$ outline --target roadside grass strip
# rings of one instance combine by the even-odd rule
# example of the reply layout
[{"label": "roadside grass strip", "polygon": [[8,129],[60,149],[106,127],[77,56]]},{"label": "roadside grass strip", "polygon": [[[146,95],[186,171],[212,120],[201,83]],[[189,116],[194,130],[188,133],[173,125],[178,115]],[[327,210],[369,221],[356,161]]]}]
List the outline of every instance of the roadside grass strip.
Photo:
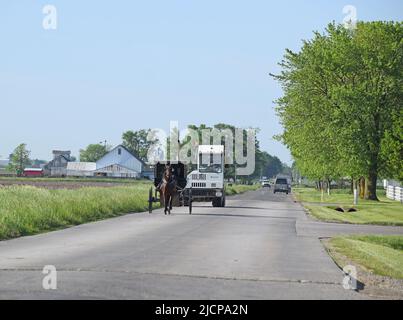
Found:
[{"label": "roadside grass strip", "polygon": [[[325,195],[322,201],[320,192],[314,189],[304,188],[295,188],[294,190],[296,197],[309,211],[312,216],[320,220],[328,222],[337,222],[355,224],[363,224],[393,226],[403,226],[403,205],[399,202],[390,200],[382,195],[378,196],[381,201],[372,201],[359,199],[358,205],[353,206],[353,196],[346,190],[332,190],[331,196]],[[339,208],[343,208],[345,212],[339,212],[334,209]],[[358,210],[354,212],[346,212],[351,208]]]},{"label": "roadside grass strip", "polygon": [[89,187],[71,190],[52,190],[27,186],[15,186],[0,188],[0,239],[6,239],[34,234],[64,228],[71,226],[121,215],[126,213],[146,211],[148,206],[147,200],[148,196],[149,184],[142,183],[137,185],[124,186],[105,188]]},{"label": "roadside grass strip", "polygon": [[346,237],[337,237],[330,240],[330,243],[332,247],[337,253],[345,256],[349,259],[358,264],[366,270],[377,275],[400,279],[403,279],[403,236],[350,236]]}]

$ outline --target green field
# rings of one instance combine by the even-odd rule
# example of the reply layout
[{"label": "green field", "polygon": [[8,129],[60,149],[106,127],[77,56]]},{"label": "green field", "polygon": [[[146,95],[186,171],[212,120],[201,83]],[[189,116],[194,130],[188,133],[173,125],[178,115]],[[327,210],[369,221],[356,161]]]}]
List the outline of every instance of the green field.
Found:
[{"label": "green field", "polygon": [[[336,222],[360,224],[388,225],[403,226],[403,206],[401,203],[387,199],[384,195],[378,195],[380,202],[359,199],[357,206],[353,206],[353,197],[347,189],[339,190],[333,190],[329,197],[326,193],[322,199],[320,192],[312,188],[294,188],[293,191],[296,197],[309,211],[312,216],[320,220],[331,222]],[[340,207],[345,210],[354,207],[358,212],[339,212],[334,209]]]},{"label": "green field", "polygon": [[359,265],[368,271],[377,275],[386,276],[396,278],[403,279],[403,236],[360,236],[338,237],[331,239],[328,246],[330,253],[335,259],[337,263],[338,258],[332,251],[347,258],[353,262]]},{"label": "green field", "polygon": [[92,187],[69,190],[64,189],[54,190],[29,186],[15,186],[0,188],[0,240],[39,233],[112,217],[131,212],[145,211],[147,207],[148,192],[150,183],[138,183],[133,185],[104,188]]}]

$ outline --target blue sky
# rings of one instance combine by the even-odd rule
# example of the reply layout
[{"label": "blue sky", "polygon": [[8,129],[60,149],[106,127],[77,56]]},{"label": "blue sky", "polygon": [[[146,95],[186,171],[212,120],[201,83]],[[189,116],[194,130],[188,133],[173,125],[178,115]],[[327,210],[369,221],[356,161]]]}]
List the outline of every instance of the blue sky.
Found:
[{"label": "blue sky", "polygon": [[[330,21],[343,22],[343,6],[350,4],[356,7],[359,20],[403,20],[403,1],[318,1],[253,1],[220,0],[89,1],[57,0],[37,1],[8,0],[0,2],[0,158],[7,156],[19,143],[26,142],[34,158],[50,159],[52,149],[68,149],[77,155],[79,149],[89,144],[106,140],[113,145],[120,143],[122,131],[130,129],[151,128],[168,129],[170,120],[178,120],[181,127],[191,124],[226,122],[241,127],[260,127],[259,138],[264,149],[289,164],[291,160],[288,150],[271,137],[282,130],[274,111],[273,101],[282,95],[280,86],[268,76],[270,72],[276,73],[285,48],[298,50],[302,39],[310,38],[313,30],[322,30]],[[57,30],[44,30],[42,26],[43,14],[42,9],[47,3],[57,7],[58,21]]]}]

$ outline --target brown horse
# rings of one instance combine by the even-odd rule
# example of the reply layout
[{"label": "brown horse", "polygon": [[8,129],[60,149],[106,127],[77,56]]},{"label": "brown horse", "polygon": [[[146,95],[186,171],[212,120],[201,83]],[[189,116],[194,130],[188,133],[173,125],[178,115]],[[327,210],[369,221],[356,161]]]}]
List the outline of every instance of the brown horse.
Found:
[{"label": "brown horse", "polygon": [[177,183],[174,175],[173,174],[172,169],[170,165],[166,165],[161,184],[159,189],[160,191],[161,197],[164,201],[164,211],[165,215],[168,214],[166,213],[171,214],[173,198],[177,190]]}]

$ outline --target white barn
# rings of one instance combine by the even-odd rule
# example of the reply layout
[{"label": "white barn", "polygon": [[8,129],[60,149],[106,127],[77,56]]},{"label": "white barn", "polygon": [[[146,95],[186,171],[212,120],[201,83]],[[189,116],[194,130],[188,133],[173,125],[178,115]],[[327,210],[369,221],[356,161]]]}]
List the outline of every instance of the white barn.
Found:
[{"label": "white barn", "polygon": [[143,161],[130,152],[127,148],[122,145],[118,145],[104,156],[96,162],[96,168],[95,175],[98,176],[112,177],[123,178],[140,178],[142,175],[143,167],[146,165]]},{"label": "white barn", "polygon": [[90,177],[94,176],[94,172],[96,169],[96,163],[88,162],[68,162],[67,165],[67,176],[72,177]]}]

